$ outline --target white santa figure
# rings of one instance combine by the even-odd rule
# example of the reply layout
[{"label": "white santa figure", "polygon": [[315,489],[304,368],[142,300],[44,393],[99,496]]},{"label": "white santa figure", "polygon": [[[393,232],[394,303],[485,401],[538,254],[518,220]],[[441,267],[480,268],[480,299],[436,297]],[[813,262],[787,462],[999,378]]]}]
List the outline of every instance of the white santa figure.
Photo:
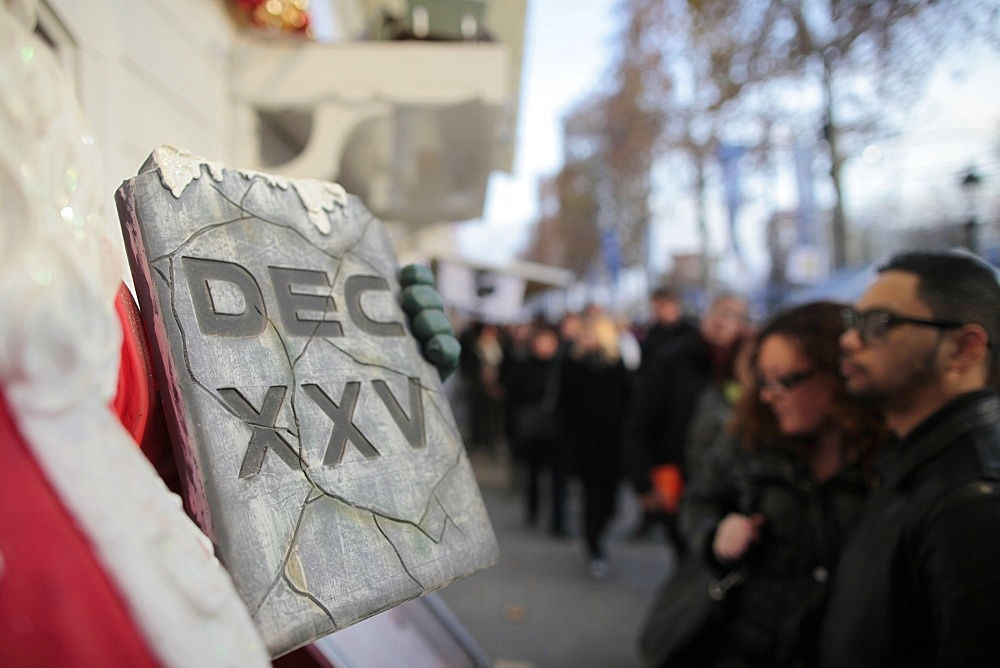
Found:
[{"label": "white santa figure", "polygon": [[0,8],[0,497],[0,657],[5,665],[240,666],[269,665],[268,656],[226,571],[213,556],[211,544],[184,513],[179,497],[171,493],[136,444],[149,439],[152,407],[156,406],[142,339],[128,292],[120,284],[125,267],[116,227],[104,216],[97,153],[72,93],[73,88],[49,48],[33,35],[33,2],[5,0]]}]

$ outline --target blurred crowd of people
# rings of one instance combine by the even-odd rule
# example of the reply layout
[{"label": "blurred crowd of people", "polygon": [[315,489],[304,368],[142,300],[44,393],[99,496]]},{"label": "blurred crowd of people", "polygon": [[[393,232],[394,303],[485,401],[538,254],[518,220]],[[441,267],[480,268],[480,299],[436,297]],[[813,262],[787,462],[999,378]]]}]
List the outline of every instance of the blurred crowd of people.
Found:
[{"label": "blurred crowd of people", "polygon": [[596,306],[566,316],[558,323],[538,321],[505,329],[481,324],[464,331],[461,377],[471,401],[470,446],[496,454],[507,449],[521,475],[526,522],[537,525],[546,507],[548,528],[555,537],[567,535],[567,481],[578,480],[586,571],[594,578],[606,578],[610,568],[604,543],[622,483],[627,483],[643,510],[636,537],[660,527],[675,552],[677,567],[659,592],[639,636],[643,657],[649,665],[748,666],[877,665],[986,665],[995,660],[992,629],[1000,607],[1000,402],[995,391],[1000,333],[1000,290],[994,270],[976,257],[958,252],[913,252],[892,258],[856,305],[822,301],[782,308],[753,324],[742,296],[720,294],[691,319],[677,294],[666,289],[652,293],[648,323],[620,322]]},{"label": "blurred crowd of people", "polygon": [[461,332],[462,356],[456,390],[466,402],[466,429],[470,449],[511,460],[519,490],[524,494],[525,521],[534,527],[543,521],[553,537],[568,537],[567,496],[570,481],[577,481],[581,494],[580,526],[584,541],[587,572],[594,578],[604,578],[610,569],[603,537],[615,514],[622,484],[628,482],[642,507],[642,520],[633,530],[636,539],[664,530],[679,553],[685,544],[678,534],[677,512],[688,454],[684,435],[695,424],[702,440],[720,431],[735,397],[737,354],[750,335],[746,300],[734,295],[718,295],[698,318],[686,312],[679,293],[664,287],[650,295],[648,320],[635,322],[615,317],[597,305],[565,314],[557,323],[543,319],[507,326],[475,322]]}]

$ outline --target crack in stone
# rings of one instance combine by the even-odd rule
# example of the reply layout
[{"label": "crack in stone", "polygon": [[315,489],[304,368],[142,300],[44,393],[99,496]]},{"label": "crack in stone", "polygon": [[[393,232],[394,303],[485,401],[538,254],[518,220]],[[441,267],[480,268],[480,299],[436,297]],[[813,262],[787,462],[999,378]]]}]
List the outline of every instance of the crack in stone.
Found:
[{"label": "crack in stone", "polygon": [[[296,226],[292,226],[269,218],[245,207],[245,201],[253,187],[258,183],[262,183],[266,187],[271,187],[270,183],[257,174],[250,179],[239,203],[235,202],[214,183],[209,184],[222,198],[247,215],[264,223],[292,231],[299,235],[305,242],[320,252],[337,260],[341,261],[363,242],[375,220],[374,216],[369,213],[368,218],[361,225],[356,239],[345,246],[341,257],[317,245],[311,240]],[[373,270],[378,270],[362,254],[357,258]],[[348,217],[346,211],[342,209],[342,223],[347,221]],[[288,190],[279,187],[283,192]]]},{"label": "crack in stone", "polygon": [[[236,202],[224,192],[213,182],[209,185],[218,195],[222,199],[238,209],[242,215],[236,218],[224,221],[209,223],[194,232],[182,241],[173,249],[152,260],[152,262],[158,261],[164,257],[176,255],[198,238],[211,231],[240,222],[256,220],[274,227],[289,231],[299,236],[307,244],[322,254],[327,256],[334,260],[342,261],[343,257],[335,254],[316,244],[310,239],[296,226],[276,221],[247,208],[244,203],[254,185],[262,180],[256,177],[247,184],[240,202]],[[347,249],[353,249],[363,241],[371,223],[370,219],[360,231],[359,238],[350,244]],[[371,263],[366,260],[365,265]]]},{"label": "crack in stone", "polygon": [[[351,252],[360,245],[361,245],[373,225],[374,216],[369,215],[368,220],[363,223],[359,231],[358,237],[354,242],[349,244],[346,248],[345,255]],[[359,254],[359,258],[372,269],[375,269],[363,254]]]},{"label": "crack in stone", "polygon": [[[216,189],[220,196],[247,214],[248,218],[257,220],[268,225],[292,232],[301,237],[303,241],[324,255],[326,255],[335,260],[339,261],[343,261],[343,256],[339,256],[323,248],[307,237],[305,233],[297,226],[281,222],[270,218],[255,211],[247,209],[243,202],[248,197],[251,190],[260,179],[256,179],[249,183],[240,203],[236,203],[224,193],[218,190],[218,186],[211,186]],[[264,182],[265,186],[269,184]]]},{"label": "crack in stone", "polygon": [[[188,334],[178,312],[177,301],[177,291],[173,287],[177,282],[175,263],[175,256],[198,235],[200,231],[192,235],[174,251],[164,255],[153,262],[165,262],[170,266],[165,275],[164,270],[150,263],[167,285],[170,292],[170,310],[177,327],[180,337],[185,369],[194,384],[200,388],[228,413],[239,419],[243,423],[248,424],[242,417],[235,414],[225,401],[220,398],[214,390],[205,385],[195,374],[191,364],[188,343]],[[295,378],[294,366],[288,353],[286,342],[272,318],[263,313],[257,312],[266,317],[268,325],[273,329],[285,352],[287,362],[293,383],[290,407],[295,418],[297,433],[286,427],[280,428],[295,438],[297,445],[291,447],[300,465],[300,470],[305,471],[308,464],[304,456],[300,435],[300,425],[295,414],[294,399],[297,389],[294,383]],[[248,218],[238,218],[212,227],[231,224]],[[168,279],[167,274],[173,277]],[[220,192],[220,196],[226,196]]]},{"label": "crack in stone", "polygon": [[364,619],[372,617],[394,608],[403,603],[420,597],[425,592],[419,592],[411,596],[408,596],[386,604],[365,614]]},{"label": "crack in stone", "polygon": [[440,398],[447,402],[442,392],[440,393],[436,392],[432,389],[427,389],[430,396],[430,405],[433,406],[440,420],[439,422],[450,430],[452,436],[460,443],[459,450],[462,451],[461,436],[457,424],[449,418],[448,412],[443,409],[441,405],[433,399]]},{"label": "crack in stone", "polygon": [[200,237],[219,228],[254,219],[252,213],[229,220],[208,224],[193,233],[179,244],[176,248],[150,260],[151,263],[160,262],[168,258],[172,260],[174,256],[183,251],[185,247],[189,246]]},{"label": "crack in stone", "polygon": [[396,556],[403,570],[410,579],[422,590],[427,589],[420,581],[409,569],[402,555],[397,547],[389,537],[379,521],[379,516],[373,513],[372,517],[378,530],[392,549]]},{"label": "crack in stone", "polygon": [[285,548],[285,553],[282,559],[277,572],[257,605],[252,611],[252,616],[256,617],[260,610],[277,587],[283,578],[284,571],[297,535],[302,524],[306,509],[310,502],[307,494],[307,498],[302,503],[291,539]]},{"label": "crack in stone", "polygon": [[[428,534],[428,538],[436,545],[440,545],[444,544],[444,537],[448,527],[449,523],[465,538],[465,533],[453,518],[439,498],[436,493],[431,495],[432,500],[436,502],[441,511],[444,516],[440,533],[436,539]],[[430,510],[430,503],[428,503],[424,517],[421,518],[421,524]]]},{"label": "crack in stone", "polygon": [[[434,537],[417,522],[401,517],[396,517],[374,508],[355,502],[340,494],[328,490],[322,485],[314,480],[307,469],[304,473],[314,489],[321,493],[323,497],[332,499],[354,509],[395,522],[412,526],[434,544],[440,544],[440,540]],[[422,516],[426,516],[431,499],[429,494]]]},{"label": "crack in stone", "polygon": [[[359,366],[378,369],[405,378],[409,378],[407,373],[380,363],[372,362],[361,358],[350,351],[338,345],[328,338],[320,339],[349,358]],[[433,395],[440,395],[441,393],[426,385],[418,379],[418,383],[422,392]]]},{"label": "crack in stone", "polygon": [[445,518],[443,522],[441,534],[439,539],[441,543],[444,543],[444,535],[447,529],[449,523],[461,534],[463,538],[466,537],[466,534],[454,519],[435,492],[434,497],[440,507]]},{"label": "crack in stone", "polygon": [[322,613],[328,617],[334,630],[338,629],[339,626],[331,610],[316,596],[309,592],[301,590],[283,573],[282,577],[290,590],[294,593],[308,600],[321,610]]},{"label": "crack in stone", "polygon": [[[287,566],[294,546],[297,542],[299,532],[309,505],[324,498],[331,498],[353,508],[361,510],[365,509],[328,493],[317,487],[313,487],[321,493],[305,501],[302,507],[284,557],[280,566],[280,570],[252,614],[256,617],[267,600],[283,580],[292,592],[305,598],[318,607],[327,617],[335,629],[341,628],[331,610],[315,595],[296,586],[287,575]],[[403,556],[386,532],[379,520],[381,519],[413,526],[435,544],[439,544],[441,540],[436,540],[411,522],[395,518],[369,509],[367,511],[371,516],[378,530],[395,554],[405,574],[423,591],[427,588],[409,569]],[[369,614],[372,616],[397,606],[399,602],[389,604]],[[446,512],[447,519],[441,535],[442,540],[449,520],[457,529],[458,527]]]},{"label": "crack in stone", "polygon": [[[333,301],[337,280],[343,268],[344,259],[363,242],[373,224],[374,217],[370,215],[359,230],[358,238],[345,247],[344,253],[339,256],[317,245],[295,226],[272,220],[246,208],[245,201],[256,183],[269,184],[258,176],[254,176],[250,180],[241,197],[241,201],[237,203],[212,182],[210,186],[221,198],[240,210],[243,215],[226,221],[208,224],[191,234],[172,250],[150,261],[150,265],[165,260],[170,264],[169,275],[174,276],[174,258],[198,238],[211,231],[240,222],[255,220],[296,234],[312,248],[336,261],[336,266],[327,296]],[[170,289],[172,314],[182,333],[185,362],[189,374],[195,382],[204,387],[195,377],[192,371],[184,332],[177,314],[176,299],[176,291],[173,287],[175,281],[169,280],[159,271]],[[323,321],[319,320],[300,353],[293,361],[289,355],[289,364],[293,380],[296,380],[295,370],[299,362],[305,355],[315,339],[315,335]],[[273,328],[288,357],[288,343],[274,324],[271,318],[258,310],[261,315],[267,317],[268,322]],[[378,271],[362,254],[355,258],[374,271]],[[374,366],[360,360],[340,349],[360,364]],[[324,316],[336,311],[323,310]]]},{"label": "crack in stone", "polygon": [[[193,382],[207,391],[203,384],[198,380],[193,371],[191,364],[186,331],[178,313],[176,302],[176,292],[173,288],[173,278],[175,274],[174,260],[172,256],[167,256],[165,261],[169,269],[164,273],[163,269],[155,267],[158,273],[170,289],[170,313],[176,323],[180,336],[184,367]],[[183,406],[181,399],[177,394],[180,390],[178,384],[168,385],[175,408]],[[168,280],[167,275],[171,276]]]},{"label": "crack in stone", "polygon": [[[310,240],[299,228],[269,218],[246,208],[245,202],[255,184],[259,182],[267,186],[271,185],[260,176],[253,176],[245,190],[239,203],[235,202],[214,183],[210,185],[222,198],[241,210],[244,216],[203,228],[182,242],[175,250],[167,255],[174,256],[204,231],[246,220],[254,220],[295,233],[312,248],[336,261],[329,292],[325,295],[332,303],[336,288],[336,283],[343,268],[344,259],[363,242],[373,224],[374,217],[370,215],[360,229],[356,239],[345,247],[341,255],[334,254]],[[302,350],[294,360],[288,355],[289,345],[276,326],[275,331],[288,357],[293,379],[295,379],[295,368],[308,351],[316,337],[315,335],[324,321],[319,319]],[[356,259],[364,264],[373,272],[379,269],[360,254]],[[324,316],[337,311],[323,310]],[[268,317],[269,324],[274,325],[272,320]]]},{"label": "crack in stone", "polygon": [[308,506],[323,496],[309,498],[309,492],[307,492],[307,498],[302,504],[295,526],[278,569],[277,573],[258,604],[252,613],[253,619],[257,617],[261,609],[277,588],[283,581],[292,592],[310,601],[326,615],[335,630],[340,627],[334,614],[317,596],[296,586],[287,573],[288,565],[294,547],[298,541],[298,535],[302,526]]},{"label": "crack in stone", "polygon": [[303,504],[297,522],[280,568],[280,575],[291,591],[305,598],[310,601],[320,609],[329,619],[334,629],[338,628],[339,626],[333,613],[317,596],[296,586],[287,573],[289,561],[294,547],[298,540],[298,535],[304,519],[308,506],[317,500],[322,497],[307,498],[306,500]]},{"label": "crack in stone", "polygon": [[432,487],[422,515],[418,525],[422,525],[427,516],[430,511],[432,502],[437,502],[438,506],[445,517],[440,535],[436,541],[428,535],[435,544],[441,544],[444,540],[444,536],[449,520],[463,537],[466,533],[459,527],[438,495],[438,489],[452,472],[457,468],[461,460],[461,450],[456,455],[455,461],[442,474]]},{"label": "crack in stone", "polygon": [[161,280],[169,286],[171,283],[167,275],[159,267],[155,266],[154,262],[162,262],[165,257],[167,262],[172,262],[172,256],[168,255],[152,261],[150,261],[150,267],[160,276]]}]

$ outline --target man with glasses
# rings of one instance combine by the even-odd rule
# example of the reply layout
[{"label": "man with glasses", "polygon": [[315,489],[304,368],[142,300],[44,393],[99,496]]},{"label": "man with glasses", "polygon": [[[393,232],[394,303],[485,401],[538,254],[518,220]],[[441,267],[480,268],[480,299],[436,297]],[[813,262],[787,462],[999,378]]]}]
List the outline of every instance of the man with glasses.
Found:
[{"label": "man with glasses", "polygon": [[995,343],[1000,341],[1000,286],[992,269],[969,254],[956,252],[910,252],[891,258],[854,308],[845,311],[842,370],[848,391],[879,406],[897,439],[880,453],[874,467],[879,481],[857,531],[843,553],[824,625],[821,649],[825,666],[915,665],[994,665],[1000,660],[1000,399],[990,386],[997,366]]}]

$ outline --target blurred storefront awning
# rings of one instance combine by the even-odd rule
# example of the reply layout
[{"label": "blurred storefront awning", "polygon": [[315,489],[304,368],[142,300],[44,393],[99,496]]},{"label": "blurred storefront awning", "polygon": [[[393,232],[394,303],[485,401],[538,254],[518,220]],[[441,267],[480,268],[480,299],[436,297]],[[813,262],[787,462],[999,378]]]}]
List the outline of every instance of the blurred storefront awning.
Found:
[{"label": "blurred storefront awning", "polygon": [[440,254],[433,258],[432,264],[437,280],[437,287],[448,307],[473,318],[493,322],[515,322],[524,319],[524,303],[526,299],[544,291],[566,289],[574,283],[574,275],[568,270],[553,266],[518,260],[502,263],[491,263],[454,255]]}]

